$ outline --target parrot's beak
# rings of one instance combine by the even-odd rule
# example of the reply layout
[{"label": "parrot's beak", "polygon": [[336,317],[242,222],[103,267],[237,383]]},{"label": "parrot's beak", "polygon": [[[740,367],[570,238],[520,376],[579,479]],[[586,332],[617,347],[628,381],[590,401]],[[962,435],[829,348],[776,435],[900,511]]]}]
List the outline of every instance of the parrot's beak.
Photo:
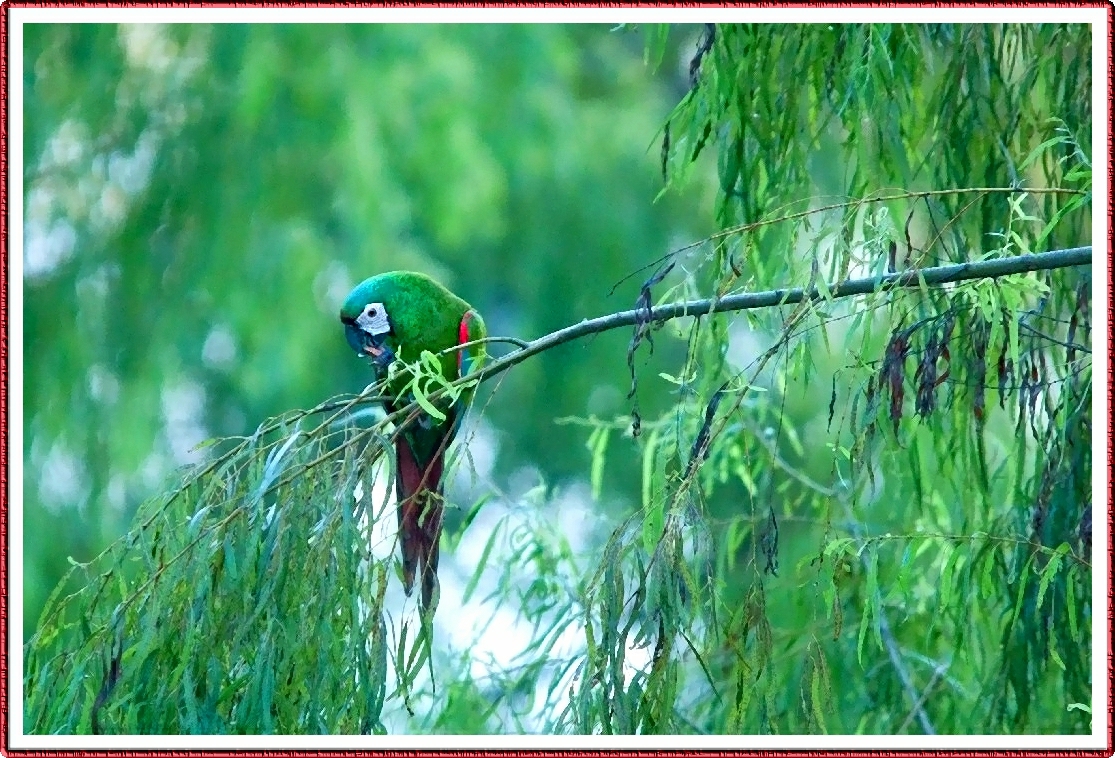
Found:
[{"label": "parrot's beak", "polygon": [[353,324],[345,322],[345,336],[348,343],[353,350],[358,354],[363,355],[366,342],[367,334]]},{"label": "parrot's beak", "polygon": [[376,335],[371,334],[361,329],[354,324],[346,323],[345,328],[346,339],[350,346],[357,354],[370,356],[377,369],[386,368],[395,358],[395,354],[385,342],[386,334]]},{"label": "parrot's beak", "polygon": [[367,335],[366,343],[363,348],[364,353],[371,356],[377,369],[384,369],[395,360],[395,354],[385,342],[385,335]]}]

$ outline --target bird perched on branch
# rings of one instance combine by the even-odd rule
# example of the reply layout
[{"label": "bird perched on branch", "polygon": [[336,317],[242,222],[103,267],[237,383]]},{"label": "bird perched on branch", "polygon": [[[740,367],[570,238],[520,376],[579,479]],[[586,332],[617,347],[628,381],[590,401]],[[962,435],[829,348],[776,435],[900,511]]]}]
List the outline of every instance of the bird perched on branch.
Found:
[{"label": "bird perched on branch", "polygon": [[[395,360],[413,363],[427,351],[437,358],[435,363],[426,359],[426,368],[437,371],[446,382],[452,382],[480,365],[486,356],[482,344],[456,349],[461,345],[483,339],[487,332],[482,318],[468,303],[425,274],[395,270],[369,278],[355,287],[343,304],[340,314],[348,344],[360,355],[370,357],[378,375],[384,375]],[[444,506],[442,481],[445,454],[456,433],[472,395],[470,388],[451,401],[426,400],[416,418],[400,420],[404,425],[395,438],[397,512],[403,563],[403,582],[407,596],[412,593],[417,572],[422,574],[422,610],[436,607],[439,544]],[[389,414],[413,401],[413,372],[395,371],[387,383],[385,408]]]}]

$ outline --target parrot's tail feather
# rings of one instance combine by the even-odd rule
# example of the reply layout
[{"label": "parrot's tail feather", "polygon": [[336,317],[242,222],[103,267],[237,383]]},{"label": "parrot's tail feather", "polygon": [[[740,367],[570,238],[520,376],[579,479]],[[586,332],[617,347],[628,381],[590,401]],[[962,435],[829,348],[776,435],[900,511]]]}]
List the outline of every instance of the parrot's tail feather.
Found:
[{"label": "parrot's tail feather", "polygon": [[444,454],[450,440],[446,438],[428,462],[423,465],[417,460],[409,443],[400,434],[395,443],[397,473],[396,480],[397,510],[403,565],[403,586],[408,596],[412,593],[417,573],[422,572],[422,609],[426,610],[430,608],[438,587],[437,572],[440,549],[439,545],[444,506],[441,481],[444,465]]}]

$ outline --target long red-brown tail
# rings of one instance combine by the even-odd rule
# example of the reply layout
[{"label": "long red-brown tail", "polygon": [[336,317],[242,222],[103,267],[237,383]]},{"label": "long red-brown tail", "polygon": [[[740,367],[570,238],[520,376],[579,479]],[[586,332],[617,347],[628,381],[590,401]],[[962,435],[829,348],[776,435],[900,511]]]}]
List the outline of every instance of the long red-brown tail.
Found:
[{"label": "long red-brown tail", "polygon": [[405,435],[400,435],[395,439],[397,512],[403,561],[404,589],[408,596],[412,593],[416,576],[420,571],[422,580],[422,609],[429,609],[438,585],[437,573],[442,522],[444,506],[442,480],[445,453],[454,430],[452,424],[446,426],[445,433],[433,449],[431,458],[423,466]]},{"label": "long red-brown tail", "polygon": [[[416,575],[421,572],[422,584],[421,604],[424,611],[436,606],[439,584],[437,575],[444,504],[442,479],[445,454],[457,431],[464,409],[452,406],[447,413],[447,418],[438,424],[431,424],[429,417],[413,422],[405,432],[398,435],[395,442],[397,511],[403,562],[403,583],[407,596],[412,593]],[[458,344],[463,345],[484,334],[483,323],[472,309],[464,313],[458,328]],[[465,348],[457,353],[458,377],[469,372],[474,356],[474,349]],[[384,403],[389,413],[395,411],[392,403]]]}]

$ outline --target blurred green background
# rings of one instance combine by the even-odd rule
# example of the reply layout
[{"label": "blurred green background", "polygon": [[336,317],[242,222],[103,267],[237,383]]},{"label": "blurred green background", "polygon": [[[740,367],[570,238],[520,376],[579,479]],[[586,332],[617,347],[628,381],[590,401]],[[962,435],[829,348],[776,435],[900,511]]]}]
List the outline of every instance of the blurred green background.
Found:
[{"label": "blurred green background", "polygon": [[[139,502],[160,490],[175,468],[201,459],[198,443],[217,436],[249,434],[266,417],[364,387],[372,377],[347,348],[335,313],[353,284],[383,270],[414,269],[431,273],[482,311],[492,334],[531,338],[584,318],[632,307],[644,274],[611,291],[614,283],[677,246],[711,233],[715,180],[697,180],[660,198],[659,129],[686,89],[697,27],[674,28],[661,67],[646,66],[642,30],[592,25],[48,25],[25,27],[25,311],[24,635],[33,629],[44,601],[72,559],[86,562],[124,531]],[[480,401],[492,482],[515,492],[543,480],[576,489],[587,477],[590,457],[583,427],[553,423],[560,416],[627,413],[627,329],[554,349],[514,369],[499,382],[494,402]],[[639,499],[638,455],[611,457],[600,504]],[[646,384],[639,399],[648,414],[669,400]],[[654,363],[683,355],[684,344],[660,340]]]},{"label": "blurred green background", "polygon": [[[533,338],[588,317],[629,309],[665,254],[734,225],[791,213],[777,224],[685,250],[652,296],[673,299],[882,272],[886,257],[911,265],[1088,244],[1091,238],[1090,28],[1076,25],[720,25],[690,94],[690,69],[701,28],[671,26],[659,67],[651,63],[664,30],[594,25],[31,25],[24,28],[25,638],[70,561],[87,562],[126,530],[138,506],[207,454],[200,442],[253,432],[268,417],[365,388],[373,375],[347,346],[336,311],[355,282],[388,269],[429,272],[482,311],[491,334]],[[1090,426],[1091,353],[1070,343],[1090,340],[1089,271],[1078,267],[1038,276],[857,300],[814,311],[762,371],[753,359],[780,340],[792,313],[785,307],[667,325],[635,357],[645,436],[629,436],[628,328],[604,333],[542,353],[483,385],[449,478],[435,680],[417,711],[391,695],[380,725],[389,732],[611,730],[617,698],[597,698],[601,677],[578,676],[572,716],[549,712],[566,694],[561,665],[611,671],[613,689],[644,710],[640,731],[1084,732],[1090,729],[1090,618],[1090,563],[1062,550],[1090,550],[1090,448],[1077,442]],[[80,627],[88,595],[71,606],[82,654],[48,629],[29,678],[45,732],[83,722],[98,680],[83,673],[103,642]],[[677,480],[712,401],[755,382],[715,435],[695,491]],[[888,404],[883,381],[890,348],[947,312],[956,359],[906,366],[906,357],[931,355],[932,328],[906,345]],[[1048,428],[1025,432],[1026,383],[1008,385],[1007,347],[1046,374]],[[160,632],[162,676],[181,675],[175,626],[155,610],[136,627]],[[134,695],[143,728],[172,724],[179,702]],[[159,512],[176,538],[205,516],[182,501]],[[827,204],[899,187],[941,194],[838,207]],[[405,637],[403,592],[394,581],[383,607],[391,631]],[[391,556],[392,518],[379,519],[369,544],[377,560]],[[662,127],[673,113],[670,192],[662,194]],[[1007,324],[1041,318],[1043,327],[1011,347]],[[709,584],[701,595],[675,580],[690,561]],[[65,680],[74,697],[61,709],[45,681]],[[678,643],[668,666],[649,643],[652,635]],[[970,189],[1022,183],[1034,196]],[[142,566],[133,542],[108,558]],[[622,583],[644,572],[628,612]],[[937,413],[916,401],[942,385]],[[682,646],[663,619],[695,634]],[[178,613],[195,603],[190,592],[172,596]],[[74,582],[98,572],[101,561],[76,569]],[[370,499],[381,503],[389,488],[376,478]],[[344,665],[316,669],[353,682]],[[790,224],[796,210],[827,211]],[[275,671],[263,654],[257,681]],[[92,589],[110,619],[112,599]],[[677,547],[668,572],[663,544]]]}]

